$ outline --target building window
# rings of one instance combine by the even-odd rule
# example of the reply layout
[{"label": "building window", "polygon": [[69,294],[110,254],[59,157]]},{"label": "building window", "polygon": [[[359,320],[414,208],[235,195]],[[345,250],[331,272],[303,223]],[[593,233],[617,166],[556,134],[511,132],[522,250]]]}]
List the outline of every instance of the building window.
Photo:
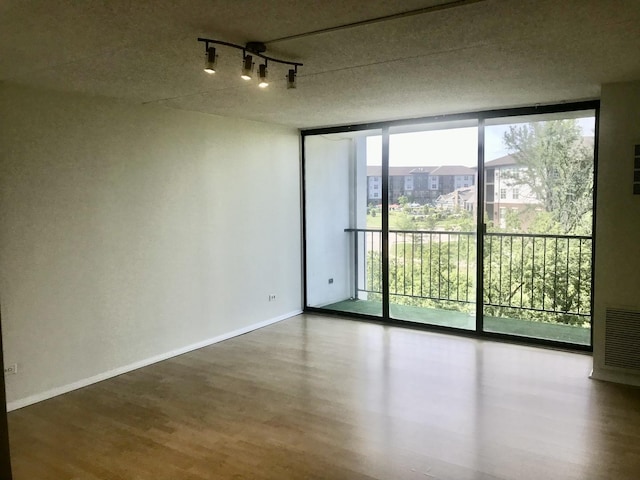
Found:
[{"label": "building window", "polygon": [[501,188],[500,191],[500,199],[506,199],[507,197],[507,192],[506,188]]},{"label": "building window", "polygon": [[378,198],[379,196],[379,194],[377,193],[373,193],[373,198]]},{"label": "building window", "polygon": [[513,190],[513,199],[519,199],[519,189],[515,188]]}]

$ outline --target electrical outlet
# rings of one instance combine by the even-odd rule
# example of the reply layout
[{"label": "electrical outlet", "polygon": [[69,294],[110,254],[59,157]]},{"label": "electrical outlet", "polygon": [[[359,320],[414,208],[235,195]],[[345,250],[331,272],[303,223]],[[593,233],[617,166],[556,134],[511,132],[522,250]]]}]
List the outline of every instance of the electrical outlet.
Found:
[{"label": "electrical outlet", "polygon": [[269,294],[268,298],[269,302],[275,301],[276,299],[276,295],[274,294]]},{"label": "electrical outlet", "polygon": [[333,278],[329,278],[328,280],[328,284],[333,284],[334,280]]},{"label": "electrical outlet", "polygon": [[14,375],[18,373],[18,367],[17,363],[13,363],[15,364],[6,365],[4,368],[4,374],[7,375]]}]

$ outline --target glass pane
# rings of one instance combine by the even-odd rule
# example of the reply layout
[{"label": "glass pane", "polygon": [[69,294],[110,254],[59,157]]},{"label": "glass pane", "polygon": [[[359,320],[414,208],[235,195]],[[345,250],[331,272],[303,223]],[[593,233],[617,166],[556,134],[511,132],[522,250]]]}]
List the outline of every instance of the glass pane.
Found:
[{"label": "glass pane", "polygon": [[494,119],[485,129],[485,220],[487,227],[484,243],[484,330],[586,345],[590,345],[592,279],[591,274],[595,111]]},{"label": "glass pane", "polygon": [[381,272],[381,237],[379,212],[372,206],[380,196],[382,186],[380,182],[368,183],[368,171],[375,165],[380,165],[380,158],[372,158],[366,147],[368,136],[379,135],[381,131],[307,136],[305,140],[306,258],[307,306],[378,316],[382,316],[382,306],[380,282]]},{"label": "glass pane", "polygon": [[475,330],[476,291],[477,145],[478,140],[477,121],[432,124],[392,129],[390,133],[389,176],[389,266],[390,316],[394,319]]}]

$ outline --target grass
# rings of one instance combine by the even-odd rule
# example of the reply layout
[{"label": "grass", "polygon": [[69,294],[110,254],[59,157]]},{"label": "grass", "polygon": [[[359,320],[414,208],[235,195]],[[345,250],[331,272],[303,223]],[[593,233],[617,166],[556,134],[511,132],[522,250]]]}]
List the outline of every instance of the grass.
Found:
[{"label": "grass", "polygon": [[[389,211],[389,230],[435,230],[439,229],[446,230],[455,230],[472,231],[476,228],[470,224],[468,218],[463,218],[451,216],[446,216],[434,222],[429,222],[417,220],[412,220],[413,215],[398,211]],[[371,229],[381,229],[382,216],[378,208],[375,216],[368,214],[367,219],[366,228]]]},{"label": "grass", "polygon": [[[582,345],[590,345],[590,329],[582,327],[531,321],[517,318],[484,316],[484,323],[485,331],[535,338],[558,341]],[[475,329],[475,315],[457,311],[392,304],[390,308],[391,317],[395,319],[427,324],[446,326],[471,330]],[[361,300],[346,300],[323,307],[330,310],[355,313],[376,316],[381,316],[382,307],[380,302]]]}]

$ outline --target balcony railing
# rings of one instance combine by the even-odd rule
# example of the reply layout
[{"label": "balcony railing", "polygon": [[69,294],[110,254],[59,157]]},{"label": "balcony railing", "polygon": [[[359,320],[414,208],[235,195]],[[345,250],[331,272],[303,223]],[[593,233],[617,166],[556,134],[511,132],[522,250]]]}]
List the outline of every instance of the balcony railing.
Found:
[{"label": "balcony railing", "polygon": [[[486,233],[484,237],[484,283],[482,291],[485,314],[498,315],[517,309],[528,312],[524,317],[537,318],[552,317],[565,323],[579,323],[591,315],[592,239],[588,236],[550,235],[511,233]],[[461,305],[476,303],[476,232],[412,231],[390,230],[389,235],[389,292],[393,302],[416,304],[432,302],[454,302]],[[352,234],[355,261],[354,297],[358,299],[365,291],[370,297],[382,294],[382,231],[369,229],[345,229]]]}]

